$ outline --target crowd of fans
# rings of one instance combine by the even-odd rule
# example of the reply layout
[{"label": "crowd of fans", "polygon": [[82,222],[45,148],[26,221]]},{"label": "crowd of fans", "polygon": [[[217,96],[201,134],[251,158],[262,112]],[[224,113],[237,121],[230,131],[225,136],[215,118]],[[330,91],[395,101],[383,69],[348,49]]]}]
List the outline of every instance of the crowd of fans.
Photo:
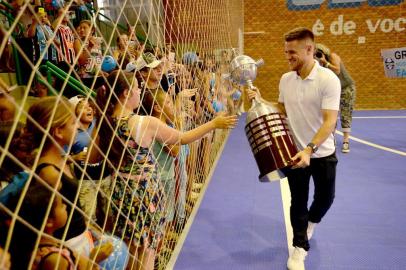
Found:
[{"label": "crowd of fans", "polygon": [[[0,161],[1,182],[0,195],[0,268],[9,269],[75,269],[159,269],[163,268],[184,226],[209,172],[218,143],[225,134],[217,129],[228,129],[235,126],[241,98],[241,91],[223,76],[228,70],[231,55],[226,49],[219,55],[213,52],[177,51],[172,44],[154,46],[137,38],[135,28],[129,24],[127,32],[116,33],[116,49],[109,45],[100,35],[86,3],[37,2],[26,6],[23,1],[12,1],[12,6],[23,14],[20,18],[24,41],[29,39],[32,53],[24,56],[31,68],[51,62],[88,87],[92,92],[82,95],[60,78],[46,78],[34,68],[35,79],[26,90],[37,99],[25,113],[27,119],[23,124],[18,117],[21,104],[11,94],[13,87],[0,79],[1,156]],[[73,18],[83,18],[75,26]],[[8,68],[14,70],[13,64],[8,62]]]}]

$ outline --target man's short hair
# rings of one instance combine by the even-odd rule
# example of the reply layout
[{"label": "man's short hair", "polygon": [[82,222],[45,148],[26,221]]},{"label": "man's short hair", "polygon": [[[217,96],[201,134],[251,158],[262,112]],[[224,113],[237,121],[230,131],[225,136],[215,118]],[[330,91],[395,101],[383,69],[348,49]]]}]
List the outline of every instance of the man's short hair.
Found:
[{"label": "man's short hair", "polygon": [[314,41],[314,35],[312,31],[304,27],[298,27],[286,33],[285,33],[284,37],[286,42],[297,40],[303,40],[310,39],[313,43]]}]

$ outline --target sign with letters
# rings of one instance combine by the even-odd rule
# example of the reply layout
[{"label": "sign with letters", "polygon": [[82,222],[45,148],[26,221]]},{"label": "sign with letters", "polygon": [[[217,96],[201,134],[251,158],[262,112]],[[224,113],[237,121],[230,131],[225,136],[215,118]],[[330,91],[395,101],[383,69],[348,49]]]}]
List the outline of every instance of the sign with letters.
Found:
[{"label": "sign with letters", "polygon": [[386,77],[393,78],[406,78],[406,47],[402,47],[404,48],[386,49],[382,49],[381,51],[381,55],[383,60],[385,73]]},{"label": "sign with letters", "polygon": [[387,6],[400,5],[405,0],[325,0],[287,0],[287,6],[289,10],[301,11],[308,10],[312,10],[319,9],[322,4],[326,2],[328,6],[328,8],[332,9],[337,8],[354,8],[358,7],[365,2],[370,6]]},{"label": "sign with letters", "polygon": [[[334,36],[343,35],[357,35],[362,44],[366,34],[377,34],[382,33],[384,34],[406,32],[406,18],[404,15],[397,13],[383,13],[385,17],[376,18],[376,13],[370,18],[366,17],[363,22],[354,20],[356,16],[352,16],[343,12],[328,19],[319,17],[313,24],[312,30],[315,36],[322,36],[326,34],[330,34]],[[286,5],[288,10],[298,12],[317,12],[322,6],[326,6],[329,10],[341,9],[345,8],[350,10],[359,8],[366,5],[372,8],[393,7],[402,5],[406,0],[286,0]],[[367,33],[357,33],[359,29],[365,29],[366,26]],[[360,26],[362,23],[364,27]]]}]

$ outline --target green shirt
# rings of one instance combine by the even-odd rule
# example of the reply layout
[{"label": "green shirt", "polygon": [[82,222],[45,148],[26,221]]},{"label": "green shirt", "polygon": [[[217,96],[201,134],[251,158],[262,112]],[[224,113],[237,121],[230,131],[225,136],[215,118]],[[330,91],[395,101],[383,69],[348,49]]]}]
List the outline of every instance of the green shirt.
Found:
[{"label": "green shirt", "polygon": [[158,164],[159,171],[158,172],[158,177],[161,179],[175,179],[174,160],[176,159],[169,154],[163,149],[164,145],[162,143],[155,141],[152,148],[153,152],[154,155]]}]

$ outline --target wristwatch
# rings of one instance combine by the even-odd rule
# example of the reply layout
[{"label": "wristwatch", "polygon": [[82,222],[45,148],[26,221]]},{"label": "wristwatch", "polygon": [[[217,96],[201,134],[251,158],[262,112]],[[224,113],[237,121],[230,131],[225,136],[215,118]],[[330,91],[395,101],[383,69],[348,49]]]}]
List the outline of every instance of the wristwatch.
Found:
[{"label": "wristwatch", "polygon": [[306,147],[310,147],[310,148],[312,151],[312,153],[315,153],[318,149],[317,145],[313,144],[315,143],[309,142],[311,143],[308,143]]}]

